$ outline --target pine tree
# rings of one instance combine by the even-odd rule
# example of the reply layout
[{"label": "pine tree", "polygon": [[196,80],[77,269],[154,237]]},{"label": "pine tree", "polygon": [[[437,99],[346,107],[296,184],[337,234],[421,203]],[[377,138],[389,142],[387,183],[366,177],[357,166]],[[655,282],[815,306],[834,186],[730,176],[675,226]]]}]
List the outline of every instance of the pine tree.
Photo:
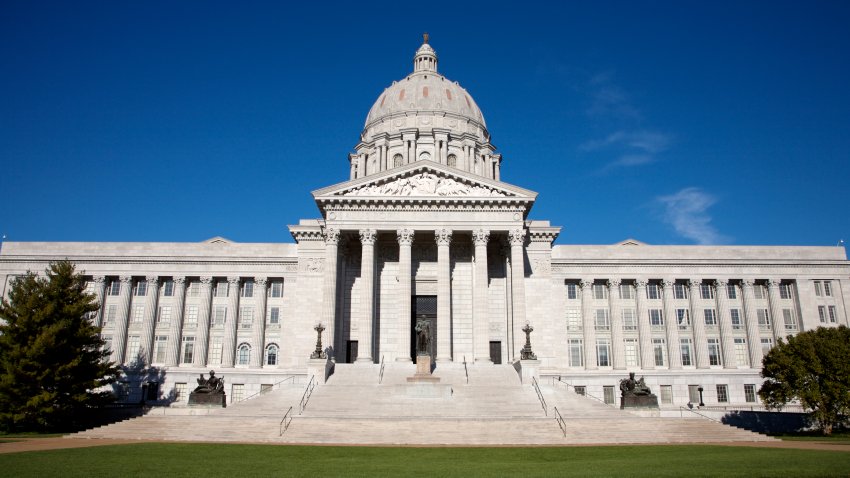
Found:
[{"label": "pine tree", "polygon": [[97,311],[99,307],[94,296],[85,292],[85,281],[68,260],[49,264],[44,278],[29,273],[13,281],[8,300],[0,301],[0,318],[7,323],[0,325],[0,428],[7,430],[57,431],[74,429],[82,417],[93,408],[112,401],[114,396],[105,387],[116,380],[119,371],[108,359],[109,355],[100,336],[100,329],[90,322],[88,315]]}]

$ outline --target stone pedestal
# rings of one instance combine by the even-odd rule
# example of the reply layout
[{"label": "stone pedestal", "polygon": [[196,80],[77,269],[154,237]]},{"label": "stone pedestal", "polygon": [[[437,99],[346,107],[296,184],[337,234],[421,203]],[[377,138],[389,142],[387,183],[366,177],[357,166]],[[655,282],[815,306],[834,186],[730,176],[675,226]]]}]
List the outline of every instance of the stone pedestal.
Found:
[{"label": "stone pedestal", "polygon": [[514,367],[519,375],[522,383],[525,384],[531,384],[532,378],[539,379],[539,374],[540,360],[520,360],[514,363]]},{"label": "stone pedestal", "polygon": [[436,383],[440,382],[440,377],[434,377],[431,373],[431,366],[432,364],[430,355],[417,355],[417,359],[416,363],[417,369],[413,377],[407,377],[407,381],[410,383]]},{"label": "stone pedestal", "polygon": [[621,397],[621,409],[659,409],[657,396],[652,394],[648,395],[625,395]]},{"label": "stone pedestal", "polygon": [[188,403],[188,407],[218,408],[226,408],[226,393],[200,393],[192,391],[189,396]]},{"label": "stone pedestal", "polygon": [[326,383],[327,379],[333,374],[334,363],[330,359],[326,358],[312,359],[313,358],[307,360],[307,365],[308,381],[310,376],[314,376],[317,383],[322,384]]}]

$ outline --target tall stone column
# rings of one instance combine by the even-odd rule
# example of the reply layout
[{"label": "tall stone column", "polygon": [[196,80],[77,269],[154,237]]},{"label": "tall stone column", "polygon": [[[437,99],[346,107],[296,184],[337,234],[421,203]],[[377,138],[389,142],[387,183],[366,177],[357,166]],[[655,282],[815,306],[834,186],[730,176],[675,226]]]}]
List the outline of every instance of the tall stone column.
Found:
[{"label": "tall stone column", "polygon": [[621,370],[625,369],[624,351],[623,329],[621,309],[619,299],[619,288],[621,284],[620,280],[615,279],[608,281],[609,297],[609,307],[611,330],[611,348],[613,369]]},{"label": "tall stone column", "polygon": [[193,360],[194,367],[205,367],[207,364],[207,356],[209,337],[210,319],[212,296],[212,277],[200,277],[201,288],[200,289],[200,296],[201,300],[199,305],[198,316],[197,332],[195,340],[195,352]]},{"label": "tall stone column", "polygon": [[168,332],[168,345],[165,366],[178,366],[181,341],[182,322],[184,314],[185,294],[185,277],[173,277],[174,287],[174,308]]},{"label": "tall stone column", "polygon": [[412,243],[414,239],[414,231],[410,229],[398,229],[397,234],[397,239],[399,246],[398,285],[399,289],[398,298],[398,307],[399,313],[398,322],[399,340],[396,360],[402,362],[410,362],[410,345],[412,313],[411,309],[412,291],[411,283],[412,279]]},{"label": "tall stone column", "polygon": [[692,321],[692,326],[694,334],[694,350],[697,368],[709,368],[708,348],[705,324],[704,314],[699,313],[698,306],[699,308],[700,288],[701,281],[696,279],[689,280],[690,291],[689,295],[690,301],[690,313]]},{"label": "tall stone column", "polygon": [[[264,360],[265,341],[266,309],[266,295],[267,277],[254,277],[254,295],[256,299],[255,304],[257,313],[255,315],[254,321],[252,325],[252,345],[257,352],[250,355],[250,368],[261,368]],[[327,327],[330,331],[334,325],[328,325]],[[334,343],[329,340],[328,344]]]},{"label": "tall stone column", "polygon": [[768,282],[768,295],[770,307],[771,321],[775,344],[778,339],[785,337],[786,333],[785,332],[784,317],[781,305],[780,289],[780,281],[775,279],[770,279]]},{"label": "tall stone column", "polygon": [[641,369],[654,369],[655,367],[651,341],[652,329],[649,319],[646,301],[647,297],[646,292],[647,284],[647,280],[636,280],[636,309],[638,324]]},{"label": "tall stone column", "polygon": [[159,292],[159,281],[157,276],[146,276],[147,284],[147,289],[145,299],[145,313],[143,319],[142,332],[140,340],[140,348],[142,357],[145,364],[149,365],[152,361],[153,338],[157,313],[157,307]]},{"label": "tall stone column", "polygon": [[335,344],[337,297],[338,263],[338,252],[340,233],[338,229],[330,227],[325,230],[325,264],[323,290],[322,317],[321,320],[326,329],[327,337],[327,344],[331,346],[331,353],[330,358],[334,360],[335,349],[333,345]]},{"label": "tall stone column", "polygon": [[580,284],[582,292],[582,298],[581,302],[582,308],[582,318],[584,346],[585,366],[585,370],[593,370],[597,369],[596,343],[595,319],[593,312],[593,280],[582,280]]},{"label": "tall stone column", "polygon": [[490,230],[479,229],[472,232],[475,254],[473,302],[473,325],[474,357],[475,363],[492,363],[489,353],[488,302],[487,292],[488,284],[487,245],[489,241]]},{"label": "tall stone column", "polygon": [[374,279],[374,248],[377,232],[373,229],[361,229],[359,232],[362,246],[361,269],[361,279],[362,283],[361,294],[361,300],[363,311],[358,348],[358,356],[355,362],[362,363],[373,363],[372,351],[373,341],[373,324],[375,316]]},{"label": "tall stone column", "polygon": [[440,163],[445,164],[447,164],[447,142],[446,140],[442,140],[440,146]]},{"label": "tall stone column", "polygon": [[665,279],[662,283],[663,291],[663,300],[664,316],[668,346],[668,363],[670,369],[682,369],[680,346],[680,340],[677,319],[673,299],[673,291],[674,281]]},{"label": "tall stone column", "polygon": [[106,283],[105,276],[99,275],[101,276],[94,276],[92,279],[95,285],[94,290],[96,303],[98,304],[98,309],[92,320],[93,324],[98,327],[102,326],[104,306],[105,289]]},{"label": "tall stone column", "polygon": [[235,363],[235,353],[238,322],[240,286],[240,277],[228,277],[228,289],[227,316],[224,333],[222,357],[222,367],[227,368],[233,367]]},{"label": "tall stone column", "polygon": [[510,246],[511,266],[511,281],[512,313],[513,342],[514,360],[520,360],[520,352],[524,343],[524,334],[522,329],[525,325],[527,320],[526,313],[526,298],[524,282],[525,271],[524,262],[524,249],[526,233],[525,228],[517,228],[509,231],[508,236]]},{"label": "tall stone column", "polygon": [[120,289],[117,314],[112,344],[113,348],[110,360],[118,364],[124,363],[126,349],[127,331],[128,326],[132,284],[132,276],[120,276]]},{"label": "tall stone column", "polygon": [[744,312],[746,327],[746,331],[751,368],[761,368],[763,356],[761,345],[760,331],[755,307],[754,282],[752,279],[744,279],[742,282]]},{"label": "tall stone column", "polygon": [[438,289],[437,310],[437,362],[448,362],[452,360],[451,353],[451,287],[450,254],[450,245],[452,238],[452,229],[440,229],[435,231],[435,237],[437,244],[438,255],[437,260],[437,285]]},{"label": "tall stone column", "polygon": [[722,348],[724,368],[731,369],[737,368],[730,312],[728,305],[727,288],[728,282],[725,280],[717,280],[714,284],[721,344]]}]

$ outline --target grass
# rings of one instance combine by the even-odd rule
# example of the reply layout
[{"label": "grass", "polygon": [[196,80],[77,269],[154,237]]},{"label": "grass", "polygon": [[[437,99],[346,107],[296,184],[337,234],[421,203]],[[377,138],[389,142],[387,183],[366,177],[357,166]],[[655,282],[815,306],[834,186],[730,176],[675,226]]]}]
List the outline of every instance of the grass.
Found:
[{"label": "grass", "polygon": [[790,434],[776,434],[771,436],[789,441],[801,441],[824,442],[834,444],[850,444],[850,431],[833,432],[833,434],[825,437],[820,431],[815,431],[813,432],[802,432]]},{"label": "grass", "polygon": [[335,447],[216,444],[143,443],[8,454],[0,454],[0,467],[4,476],[26,477],[119,476],[242,476],[343,476],[347,477],[402,476],[430,477],[434,476],[483,477],[520,476],[649,476],[653,477],[710,476],[745,476],[749,478],[761,476],[848,476],[850,472],[850,453],[831,451],[715,446],[656,446],[521,448],[427,448]]}]

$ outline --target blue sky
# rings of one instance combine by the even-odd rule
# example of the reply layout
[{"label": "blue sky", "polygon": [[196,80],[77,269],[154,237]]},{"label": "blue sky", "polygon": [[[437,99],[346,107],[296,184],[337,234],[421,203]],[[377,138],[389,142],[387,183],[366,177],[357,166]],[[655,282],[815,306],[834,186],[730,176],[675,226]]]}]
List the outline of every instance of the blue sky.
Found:
[{"label": "blue sky", "polygon": [[768,244],[831,245],[850,237],[850,207],[847,184],[850,177],[850,2],[587,2],[558,5],[554,2],[471,3],[251,2],[46,2],[5,0],[0,8],[0,231],[12,241],[199,241],[219,235],[241,242],[292,242],[285,225],[319,215],[309,191],[348,179],[347,154],[357,142],[368,109],[386,86],[407,74],[423,31],[429,32],[444,75],[465,87],[481,106],[494,142],[504,156],[502,179],[541,193],[530,216],[564,226],[558,244],[608,244],[630,237],[654,244]]}]

